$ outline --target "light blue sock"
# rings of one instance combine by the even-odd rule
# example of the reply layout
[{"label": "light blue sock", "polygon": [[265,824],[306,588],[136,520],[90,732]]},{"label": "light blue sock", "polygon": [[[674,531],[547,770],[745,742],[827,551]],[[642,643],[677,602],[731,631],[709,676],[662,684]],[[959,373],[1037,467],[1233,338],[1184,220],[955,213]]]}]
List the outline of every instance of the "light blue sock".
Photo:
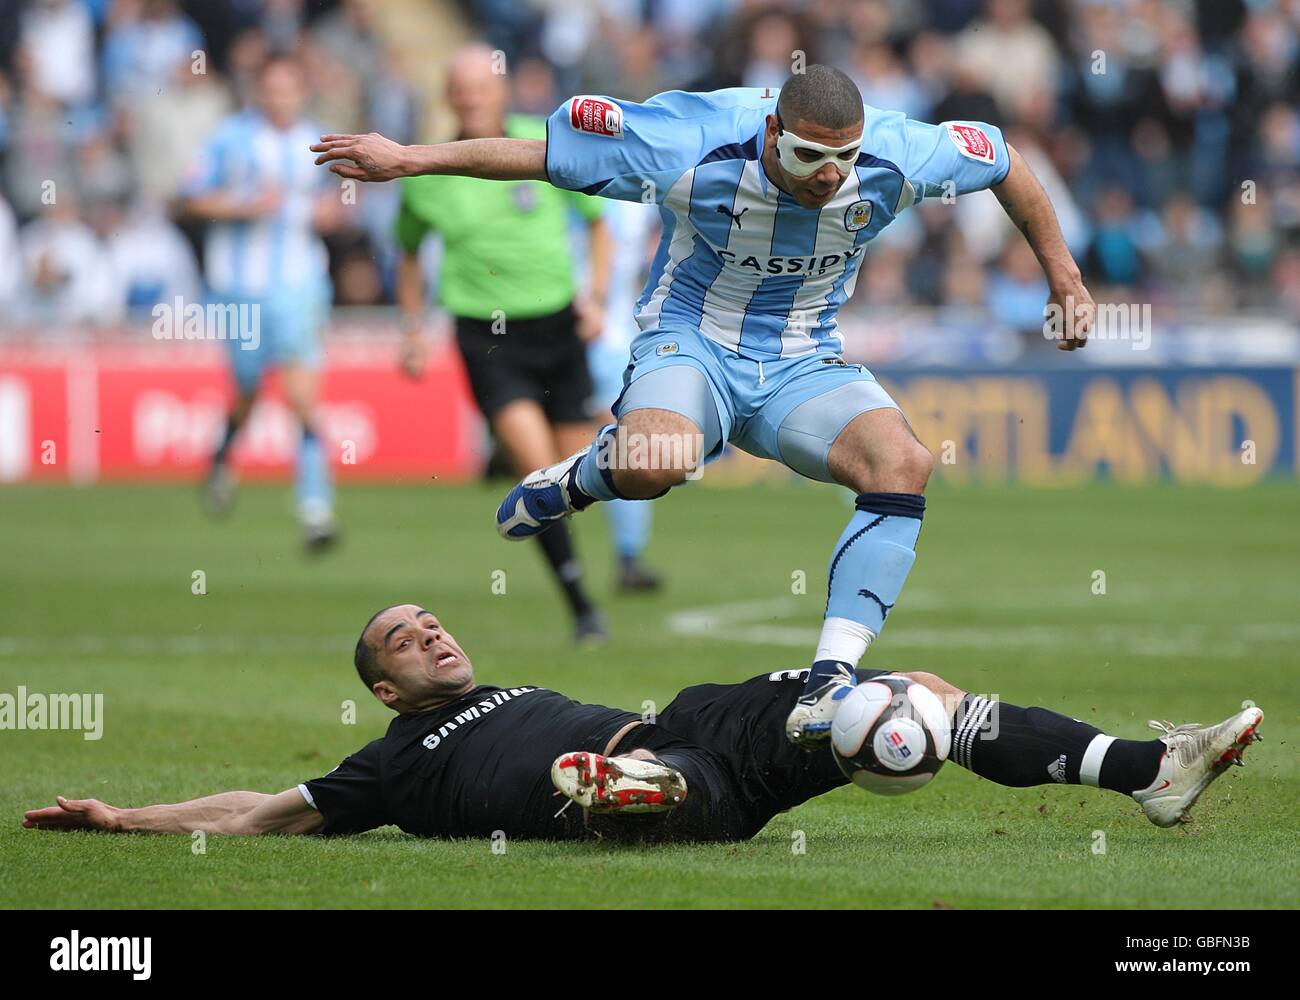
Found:
[{"label": "light blue sock", "polygon": [[858,495],[855,512],[835,547],[828,570],[828,597],[822,633],[805,690],[815,689],[841,663],[855,668],[873,637],[879,634],[898,597],[913,563],[925,505],[924,496],[898,493],[866,493]]},{"label": "light blue sock", "polygon": [[647,545],[652,517],[652,504],[642,501],[614,500],[606,505],[606,511],[616,551],[621,558],[637,558]]},{"label": "light blue sock", "polygon": [[603,501],[627,499],[617,492],[614,486],[610,464],[610,452],[614,445],[616,425],[611,424],[604,427],[597,434],[592,448],[580,461],[575,471],[575,484],[580,491],[592,500]]},{"label": "light blue sock", "polygon": [[333,491],[329,467],[322,442],[313,430],[304,427],[297,454],[295,490],[299,510],[318,515],[322,512],[329,514],[333,505]]}]

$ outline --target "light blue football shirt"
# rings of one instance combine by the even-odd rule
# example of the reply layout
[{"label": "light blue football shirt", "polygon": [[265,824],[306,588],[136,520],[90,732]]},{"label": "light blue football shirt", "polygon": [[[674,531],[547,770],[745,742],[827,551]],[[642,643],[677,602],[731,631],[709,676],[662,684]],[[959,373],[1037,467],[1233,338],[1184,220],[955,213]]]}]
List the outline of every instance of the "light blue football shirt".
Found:
[{"label": "light blue football shirt", "polygon": [[866,244],[906,208],[926,198],[982,190],[1005,179],[1010,163],[1001,130],[981,122],[920,123],[897,113],[864,106],[864,137],[859,157],[834,198],[821,209],[805,209],[768,180],[761,165],[766,115],[776,113],[777,91],[735,88],[706,93],[666,92],[641,104],[590,95],[569,99],[548,119],[546,165],[549,180],[557,186],[611,198],[659,204],[664,232],[635,316],[641,330],[687,326],[744,357],[763,361],[842,349],[835,314],[853,291]]},{"label": "light blue football shirt", "polygon": [[262,114],[251,110],[234,114],[222,122],[200,150],[181,190],[186,197],[222,190],[251,199],[270,187],[279,191],[282,199],[276,211],[266,218],[249,221],[212,223],[206,228],[204,252],[208,287],[219,296],[261,298],[285,291],[328,288],[328,255],[313,223],[316,201],[333,178],[326,167],[316,165],[308,147],[319,139],[320,130],[308,120],[300,120],[284,130],[276,129]]}]

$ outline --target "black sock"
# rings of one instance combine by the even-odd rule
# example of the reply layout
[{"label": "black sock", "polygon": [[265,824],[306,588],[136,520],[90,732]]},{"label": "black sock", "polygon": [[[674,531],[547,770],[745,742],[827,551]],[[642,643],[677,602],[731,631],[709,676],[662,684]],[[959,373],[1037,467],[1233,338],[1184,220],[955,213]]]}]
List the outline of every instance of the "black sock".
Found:
[{"label": "black sock", "polygon": [[212,464],[216,466],[224,464],[228,453],[239,430],[239,425],[233,414],[228,416],[226,427],[222,439],[213,455]]},{"label": "black sock", "polygon": [[582,586],[582,570],[576,556],[567,525],[558,521],[536,536],[550,566],[565,595],[573,614],[580,616],[592,610],[592,606]]},{"label": "black sock", "polygon": [[1127,793],[1147,787],[1153,781],[1166,748],[1162,740],[1142,741],[1114,739],[1088,724],[1043,708],[1025,708],[967,693],[955,714],[950,759],[981,776],[1006,786],[1023,787],[1050,783],[1085,784]]},{"label": "black sock", "polygon": [[581,511],[596,502],[594,498],[582,490],[578,482],[577,473],[581,461],[574,464],[567,477],[565,487],[570,503],[575,511]]}]

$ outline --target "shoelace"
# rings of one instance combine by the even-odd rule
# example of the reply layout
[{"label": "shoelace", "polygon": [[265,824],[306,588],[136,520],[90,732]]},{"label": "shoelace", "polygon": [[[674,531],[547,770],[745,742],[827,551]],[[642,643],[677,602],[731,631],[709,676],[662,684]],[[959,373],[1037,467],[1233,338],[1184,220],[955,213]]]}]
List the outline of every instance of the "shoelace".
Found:
[{"label": "shoelace", "polygon": [[[553,819],[558,818],[573,805],[575,800],[567,798],[565,804],[554,814]],[[560,795],[563,794],[557,791],[554,795]]]},{"label": "shoelace", "polygon": [[827,675],[825,681],[813,692],[800,698],[800,703],[807,704],[814,704],[829,691],[841,686],[853,687],[857,685],[856,673],[844,663],[838,661],[836,673]]},{"label": "shoelace", "polygon": [[1197,729],[1201,728],[1199,723],[1188,723],[1175,726],[1169,721],[1164,721],[1148,720],[1148,727],[1167,736],[1185,732],[1189,733]]},{"label": "shoelace", "polygon": [[[1162,738],[1166,739],[1168,747],[1177,754],[1180,763],[1186,766],[1203,752],[1209,742],[1213,729],[1203,727],[1198,723],[1187,723],[1175,726],[1168,721],[1148,720],[1148,727],[1163,734]],[[1170,738],[1186,735],[1187,740],[1179,740],[1175,742]]]}]

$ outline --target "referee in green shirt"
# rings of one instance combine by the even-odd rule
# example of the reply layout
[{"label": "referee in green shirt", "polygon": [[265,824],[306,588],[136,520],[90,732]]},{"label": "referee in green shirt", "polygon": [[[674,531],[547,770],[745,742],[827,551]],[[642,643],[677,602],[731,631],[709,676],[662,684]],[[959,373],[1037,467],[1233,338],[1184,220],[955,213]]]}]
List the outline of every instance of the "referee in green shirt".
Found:
[{"label": "referee in green shirt", "polygon": [[[425,236],[436,231],[445,245],[438,292],[443,306],[454,317],[457,340],[475,399],[519,477],[586,447],[595,433],[586,345],[601,331],[611,248],[599,200],[530,180],[508,183],[455,176],[423,176],[403,179],[396,235],[402,253],[396,292],[405,330],[403,368],[417,378],[424,365],[423,319],[426,290],[417,252]],[[545,120],[506,115],[510,87],[493,51],[484,45],[471,45],[454,56],[447,77],[447,97],[459,124],[458,138],[545,138]],[[586,595],[567,525],[561,522],[536,536],[572,610],[578,642],[601,641],[606,633],[603,620]],[[577,294],[567,225],[574,209],[589,223],[591,279],[583,294]]]}]

